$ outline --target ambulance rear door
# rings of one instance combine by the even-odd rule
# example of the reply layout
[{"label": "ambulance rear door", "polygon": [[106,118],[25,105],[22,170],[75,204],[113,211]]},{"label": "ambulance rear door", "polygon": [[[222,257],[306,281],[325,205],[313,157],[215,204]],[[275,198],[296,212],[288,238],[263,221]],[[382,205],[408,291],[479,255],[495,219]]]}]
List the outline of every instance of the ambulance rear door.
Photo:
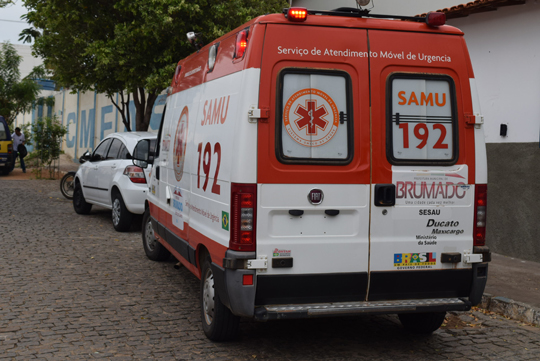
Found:
[{"label": "ambulance rear door", "polygon": [[261,70],[260,108],[269,108],[269,117],[258,123],[258,160],[257,257],[267,258],[268,267],[257,271],[257,290],[256,305],[350,301],[364,301],[368,287],[369,221],[369,91],[367,30],[280,24],[269,24],[266,31]]},{"label": "ambulance rear door", "polygon": [[[377,300],[468,297],[472,280],[471,266],[466,264],[462,256],[473,249],[474,195],[474,145],[473,128],[466,125],[464,114],[471,111],[468,66],[468,61],[462,36],[446,34],[399,32],[372,30],[368,33],[371,50],[370,62],[372,105],[372,188],[370,236],[370,284],[368,300]],[[453,262],[442,262],[442,258],[449,259]]]}]

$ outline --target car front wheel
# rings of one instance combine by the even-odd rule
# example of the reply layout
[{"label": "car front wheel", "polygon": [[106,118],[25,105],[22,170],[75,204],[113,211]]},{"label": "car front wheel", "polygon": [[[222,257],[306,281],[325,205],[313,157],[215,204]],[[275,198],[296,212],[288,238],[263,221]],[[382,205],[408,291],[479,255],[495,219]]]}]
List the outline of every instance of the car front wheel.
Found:
[{"label": "car front wheel", "polygon": [[73,205],[74,209],[77,214],[89,214],[91,210],[92,206],[92,204],[86,202],[80,183],[77,183],[74,189],[73,200]]},{"label": "car front wheel", "polygon": [[128,211],[121,195],[117,190],[113,195],[112,200],[112,219],[113,225],[116,231],[123,232],[127,231],[130,229],[133,216],[131,212]]}]

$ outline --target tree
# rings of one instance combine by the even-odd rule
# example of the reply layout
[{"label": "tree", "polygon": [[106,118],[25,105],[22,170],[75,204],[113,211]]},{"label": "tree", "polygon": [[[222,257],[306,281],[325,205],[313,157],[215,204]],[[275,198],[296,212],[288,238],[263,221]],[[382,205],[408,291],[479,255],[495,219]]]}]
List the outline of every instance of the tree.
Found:
[{"label": "tree", "polygon": [[12,44],[6,42],[2,44],[0,55],[0,114],[3,115],[10,126],[19,113],[30,110],[37,98],[40,90],[39,86],[33,79],[45,77],[45,71],[43,67],[36,67],[31,74],[21,80],[20,75],[19,66],[23,58],[18,55]]},{"label": "tree", "polygon": [[42,165],[48,168],[50,178],[54,177],[54,170],[52,166],[53,161],[57,159],[62,152],[61,149],[61,141],[67,132],[67,128],[61,124],[56,116],[40,118],[32,125],[32,140],[34,140],[36,144],[35,150],[34,152],[37,157],[39,164],[37,171],[39,177],[41,178]]},{"label": "tree", "polygon": [[[23,36],[29,35],[35,39],[33,50],[44,59],[46,65],[54,71],[55,79],[60,85],[81,91],[93,90],[106,94],[117,108],[127,129],[131,130],[128,106],[132,96],[136,109],[136,129],[147,130],[154,103],[159,93],[169,85],[178,61],[194,51],[184,35],[190,31],[204,34],[205,40],[211,40],[224,34],[252,18],[261,14],[278,11],[287,6],[287,0],[269,0],[264,2],[253,0],[108,0],[23,0],[29,11],[26,18],[34,27],[33,32],[28,30]],[[116,104],[115,93],[120,94],[120,101]],[[36,30],[42,35],[36,36]]]},{"label": "tree", "polygon": [[6,7],[8,5],[13,4],[13,0],[0,0],[0,8]]}]

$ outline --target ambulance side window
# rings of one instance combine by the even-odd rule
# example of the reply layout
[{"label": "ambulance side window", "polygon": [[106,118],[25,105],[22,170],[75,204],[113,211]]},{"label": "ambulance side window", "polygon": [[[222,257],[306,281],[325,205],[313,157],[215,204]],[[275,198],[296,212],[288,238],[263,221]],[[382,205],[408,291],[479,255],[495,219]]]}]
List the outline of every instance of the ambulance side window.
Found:
[{"label": "ambulance side window", "polygon": [[163,110],[163,111],[159,128],[158,133],[155,151],[154,158],[156,159],[159,157],[161,141],[162,139],[163,128],[165,120],[165,116],[167,108],[167,104],[166,104]]},{"label": "ambulance side window", "polygon": [[278,94],[277,115],[276,119],[277,129],[276,155],[282,163],[309,164],[329,164],[336,165],[347,164],[352,160],[353,152],[352,128],[353,124],[351,93],[351,82],[348,74],[341,71],[326,71],[294,69],[286,69],[280,73],[280,90]]},{"label": "ambulance side window", "polygon": [[389,79],[387,85],[387,157],[392,164],[453,164],[458,160],[457,119],[455,86],[451,77],[445,75],[407,74],[392,74]]}]

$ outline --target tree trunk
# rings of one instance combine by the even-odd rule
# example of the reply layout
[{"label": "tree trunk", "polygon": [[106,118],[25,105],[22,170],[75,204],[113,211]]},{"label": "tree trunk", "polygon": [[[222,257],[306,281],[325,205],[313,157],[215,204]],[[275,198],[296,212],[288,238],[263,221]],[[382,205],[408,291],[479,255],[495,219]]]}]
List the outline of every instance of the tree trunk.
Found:
[{"label": "tree trunk", "polygon": [[147,131],[149,127],[150,122],[153,111],[153,107],[156,100],[158,96],[157,90],[153,90],[146,95],[143,88],[138,88],[133,94],[136,111],[136,131]]},{"label": "tree trunk", "polygon": [[127,130],[127,131],[131,131],[130,117],[129,108],[129,92],[127,97],[127,101],[124,100],[124,96],[123,92],[121,92],[117,94],[119,94],[121,98],[120,103],[121,104],[117,104],[114,99],[113,95],[115,94],[111,93],[107,93],[107,96],[115,106],[118,110],[121,116],[123,124],[124,124]]}]

